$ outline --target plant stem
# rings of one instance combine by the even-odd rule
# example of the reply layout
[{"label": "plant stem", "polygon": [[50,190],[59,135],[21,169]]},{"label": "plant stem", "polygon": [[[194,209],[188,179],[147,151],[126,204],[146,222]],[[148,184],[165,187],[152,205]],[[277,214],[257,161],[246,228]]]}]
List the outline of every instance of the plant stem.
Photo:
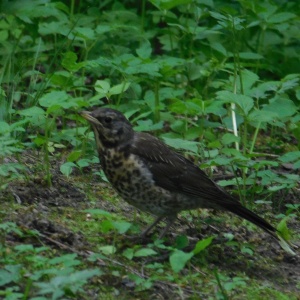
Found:
[{"label": "plant stem", "polygon": [[259,122],[258,125],[255,130],[251,145],[249,152],[250,154],[253,153],[254,148],[257,138],[258,134],[261,124],[261,122]]}]

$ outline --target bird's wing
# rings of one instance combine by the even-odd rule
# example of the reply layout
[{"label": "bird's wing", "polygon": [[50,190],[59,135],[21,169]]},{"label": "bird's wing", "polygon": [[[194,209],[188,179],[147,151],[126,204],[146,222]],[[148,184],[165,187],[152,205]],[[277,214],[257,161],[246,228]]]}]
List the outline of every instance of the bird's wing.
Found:
[{"label": "bird's wing", "polygon": [[151,171],[155,183],[165,189],[184,194],[194,197],[198,197],[211,202],[211,204],[216,204],[222,207],[232,203],[239,203],[225,191],[224,191],[219,187],[199,168],[187,159],[174,151],[161,141],[154,137],[145,133],[137,133],[131,148],[132,153],[140,157]]},{"label": "bird's wing", "polygon": [[255,224],[260,227],[278,240],[283,249],[292,254],[295,254],[286,241],[277,235],[277,230],[265,220],[245,207],[238,201],[225,191],[218,186],[200,169],[190,161],[174,151],[158,139],[145,133],[136,133],[132,146],[131,152],[141,158],[153,174],[153,178],[156,184],[161,187],[171,191],[184,194],[188,196],[201,198],[202,205],[204,200],[208,204],[203,207],[225,209]]}]

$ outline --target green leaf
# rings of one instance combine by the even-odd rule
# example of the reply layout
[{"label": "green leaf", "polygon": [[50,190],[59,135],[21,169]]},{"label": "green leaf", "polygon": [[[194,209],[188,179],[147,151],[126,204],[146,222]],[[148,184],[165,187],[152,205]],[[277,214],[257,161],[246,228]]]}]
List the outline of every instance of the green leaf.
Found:
[{"label": "green leaf", "polygon": [[186,5],[192,2],[192,0],[150,0],[151,3],[158,8],[162,10],[169,10],[179,5]]},{"label": "green leaf", "polygon": [[61,104],[67,100],[69,99],[69,95],[64,91],[52,91],[42,96],[39,100],[39,104],[44,107],[48,107],[47,108],[51,106],[56,105],[61,108]]},{"label": "green leaf", "polygon": [[152,256],[157,254],[157,252],[150,248],[143,248],[138,250],[134,253],[135,258],[136,257],[143,257]]},{"label": "green leaf", "polygon": [[10,125],[7,123],[3,121],[0,121],[0,134],[2,135],[6,133],[10,132]]},{"label": "green leaf", "polygon": [[175,139],[164,137],[163,136],[164,141],[170,146],[176,149],[181,149],[190,151],[196,154],[198,154],[199,150],[199,142],[189,141],[181,139]]},{"label": "green leaf", "polygon": [[222,137],[221,140],[222,144],[226,145],[231,144],[235,142],[239,142],[240,140],[241,139],[233,134],[229,133],[225,133]]},{"label": "green leaf", "polygon": [[140,58],[145,59],[149,58],[151,54],[152,50],[150,42],[148,40],[144,42],[136,51],[137,54]]},{"label": "green leaf", "polygon": [[287,222],[286,222],[288,218],[288,217],[284,218],[283,218],[277,226],[277,229],[280,234],[280,235],[284,240],[289,241],[291,238],[290,232],[287,226]]},{"label": "green leaf", "polygon": [[1,30],[0,33],[0,41],[1,43],[7,40],[7,39],[9,35],[8,31],[6,30]]},{"label": "green leaf", "polygon": [[73,34],[79,37],[81,37],[86,40],[91,40],[95,39],[94,30],[88,27],[78,27],[74,28]]},{"label": "green leaf", "polygon": [[51,265],[58,265],[63,264],[64,266],[68,266],[68,267],[72,266],[76,266],[80,265],[80,260],[77,259],[77,254],[75,253],[69,253],[71,254],[60,255],[62,256],[55,257],[49,260],[48,263]]},{"label": "green leaf", "polygon": [[130,248],[128,248],[124,250],[122,254],[123,256],[130,260],[132,260],[132,259],[134,256],[134,249]]},{"label": "green leaf", "polygon": [[177,249],[181,249],[187,247],[189,245],[189,241],[186,235],[179,235],[181,236],[177,236],[176,239],[176,247]]},{"label": "green leaf", "polygon": [[113,221],[112,224],[114,228],[119,232],[117,233],[123,234],[128,231],[132,224],[128,222],[124,221]]},{"label": "green leaf", "polygon": [[107,246],[103,246],[99,247],[99,249],[102,253],[106,255],[110,255],[116,253],[117,249],[115,246],[109,245],[105,245]]},{"label": "green leaf", "polygon": [[262,59],[265,58],[261,55],[257,53],[249,52],[240,52],[239,55],[239,57],[243,59],[256,60]]},{"label": "green leaf", "polygon": [[45,111],[41,108],[36,106],[33,106],[33,107],[19,111],[18,110],[18,114],[23,116],[30,117],[34,117],[43,116],[45,115]]},{"label": "green leaf", "polygon": [[68,155],[67,160],[68,162],[72,162],[77,161],[80,156],[81,156],[82,152],[81,150],[75,150],[77,151],[73,151]]},{"label": "green leaf", "polygon": [[71,72],[75,72],[84,67],[86,63],[84,62],[77,63],[77,56],[74,52],[70,52],[70,51],[64,54],[62,61],[62,66],[66,69]]},{"label": "green leaf", "polygon": [[254,104],[254,100],[250,97],[245,95],[237,94],[233,93],[229,91],[220,91],[218,92],[217,93],[217,98],[223,102],[224,103],[234,103],[240,107],[243,112],[244,115],[247,116],[250,110],[253,108]]},{"label": "green leaf", "polygon": [[81,159],[77,161],[77,165],[80,169],[88,166],[91,164],[91,160],[89,159]]},{"label": "green leaf", "polygon": [[110,217],[112,216],[111,213],[108,212],[101,209],[87,209],[83,211],[86,212],[96,216],[101,216]]},{"label": "green leaf", "polygon": [[211,243],[214,238],[214,236],[212,236],[207,238],[206,238],[202,240],[198,241],[193,251],[194,254],[197,254],[207,248]]},{"label": "green leaf", "polygon": [[97,92],[105,95],[108,94],[108,93],[110,89],[110,83],[104,80],[97,80],[95,84],[95,89]]},{"label": "green leaf", "polygon": [[277,159],[285,163],[293,162],[300,159],[300,151],[291,151],[286,153]]},{"label": "green leaf", "polygon": [[274,119],[278,118],[278,114],[275,112],[271,111],[253,110],[248,116],[248,121],[256,125],[260,123],[272,123]]},{"label": "green leaf", "polygon": [[[213,42],[212,44],[211,42],[211,47],[215,50],[219,52],[225,56],[227,56],[227,51],[226,49],[221,43],[217,42]],[[199,70],[198,71],[199,73]]]},{"label": "green leaf", "polygon": [[180,114],[199,115],[199,114],[204,112],[204,104],[200,99],[197,104],[196,102],[195,104],[195,99],[193,100],[186,100],[188,101],[177,100],[169,106],[169,110],[176,113]]},{"label": "green leaf", "polygon": [[150,131],[159,130],[163,128],[164,121],[161,121],[155,124],[153,124],[153,121],[149,119],[147,120],[141,120],[137,122],[138,124],[138,126],[135,126],[134,129],[136,131]]},{"label": "green leaf", "polygon": [[123,82],[123,83],[116,85],[110,88],[109,93],[111,95],[115,95],[124,93],[128,88],[129,88],[130,84],[129,82]]},{"label": "green leaf", "polygon": [[270,103],[264,106],[262,110],[262,112],[265,112],[270,113],[268,112],[276,113],[280,119],[292,116],[293,115],[297,112],[297,108],[293,101],[285,98],[280,97],[279,99],[279,97],[271,100],[270,99]]},{"label": "green leaf", "polygon": [[22,265],[6,265],[0,269],[0,286],[4,286],[10,283],[15,282],[15,283],[18,282],[21,277],[21,269]]},{"label": "green leaf", "polygon": [[269,23],[273,23],[275,24],[279,23],[282,23],[297,17],[297,15],[293,13],[285,12],[281,12],[283,13],[278,13],[273,15],[265,20]]},{"label": "green leaf", "polygon": [[33,252],[34,250],[34,248],[32,244],[20,244],[22,245],[17,245],[13,248],[19,252]]},{"label": "green leaf", "polygon": [[60,169],[61,173],[68,177],[69,177],[72,172],[72,171],[75,166],[76,169],[77,165],[72,162],[67,162],[63,164],[60,167]]},{"label": "green leaf", "polygon": [[246,246],[242,246],[241,251],[241,253],[246,253],[250,255],[253,255],[254,252],[253,251],[250,247]]},{"label": "green leaf", "polygon": [[169,261],[170,259],[170,264],[174,272],[178,273],[179,272],[184,268],[187,263],[194,255],[194,253],[192,252],[186,253],[180,250],[175,250],[170,256]]},{"label": "green leaf", "polygon": [[159,72],[160,68],[159,64],[155,62],[147,63],[142,63],[140,60],[138,63],[129,65],[125,70],[125,71],[128,75],[139,74],[146,74],[147,76],[160,77],[161,77],[161,74]]}]

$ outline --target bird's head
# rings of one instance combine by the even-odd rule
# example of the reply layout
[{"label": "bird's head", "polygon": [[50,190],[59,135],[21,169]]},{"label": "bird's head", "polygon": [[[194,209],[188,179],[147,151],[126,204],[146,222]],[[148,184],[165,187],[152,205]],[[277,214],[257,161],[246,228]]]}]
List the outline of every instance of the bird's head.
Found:
[{"label": "bird's head", "polygon": [[116,110],[108,108],[99,108],[91,112],[85,111],[80,113],[91,125],[94,131],[98,151],[100,151],[104,148],[115,147],[126,145],[132,140],[134,133],[132,126],[122,113]]}]

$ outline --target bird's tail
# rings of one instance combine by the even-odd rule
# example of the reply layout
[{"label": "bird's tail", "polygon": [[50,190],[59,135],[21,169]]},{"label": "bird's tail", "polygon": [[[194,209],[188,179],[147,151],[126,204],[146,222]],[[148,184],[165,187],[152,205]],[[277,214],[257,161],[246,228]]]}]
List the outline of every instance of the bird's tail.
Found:
[{"label": "bird's tail", "polygon": [[229,205],[226,209],[239,216],[247,220],[256,225],[265,231],[269,233],[272,237],[276,239],[282,248],[283,249],[288,253],[293,254],[291,255],[296,255],[292,248],[296,248],[296,246],[290,243],[281,236],[279,231],[265,220],[264,219],[248,209],[241,205],[237,205],[236,203],[233,205]]}]

